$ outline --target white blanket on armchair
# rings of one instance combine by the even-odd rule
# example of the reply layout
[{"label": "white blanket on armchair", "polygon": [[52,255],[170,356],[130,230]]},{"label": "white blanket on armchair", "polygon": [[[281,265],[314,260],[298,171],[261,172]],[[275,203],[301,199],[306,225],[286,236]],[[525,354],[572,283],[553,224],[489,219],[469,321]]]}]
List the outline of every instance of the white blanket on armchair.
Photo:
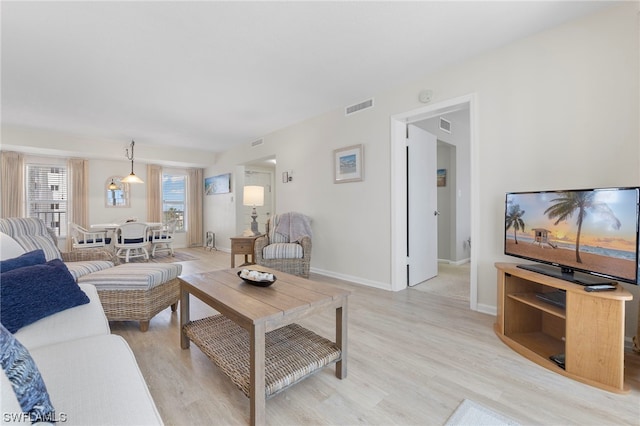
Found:
[{"label": "white blanket on armchair", "polygon": [[289,242],[297,242],[306,236],[312,238],[312,232],[309,218],[304,214],[293,212],[278,214],[275,231],[278,233],[288,237]]}]

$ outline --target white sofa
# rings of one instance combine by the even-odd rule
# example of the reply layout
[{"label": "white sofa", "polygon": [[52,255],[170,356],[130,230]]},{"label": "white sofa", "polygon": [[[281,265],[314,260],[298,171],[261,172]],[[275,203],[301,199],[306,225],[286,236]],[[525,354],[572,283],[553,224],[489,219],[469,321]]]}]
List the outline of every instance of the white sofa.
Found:
[{"label": "white sofa", "polygon": [[[14,335],[28,350],[36,364],[45,384],[59,424],[74,425],[155,425],[163,423],[130,347],[122,337],[110,334],[110,328],[95,287],[89,284],[79,284],[89,299],[89,303],[71,308],[46,317],[19,329]],[[29,417],[21,416],[22,410],[6,374],[0,374],[2,424],[30,423]],[[0,260],[17,257],[25,251],[15,241],[0,236]]]}]

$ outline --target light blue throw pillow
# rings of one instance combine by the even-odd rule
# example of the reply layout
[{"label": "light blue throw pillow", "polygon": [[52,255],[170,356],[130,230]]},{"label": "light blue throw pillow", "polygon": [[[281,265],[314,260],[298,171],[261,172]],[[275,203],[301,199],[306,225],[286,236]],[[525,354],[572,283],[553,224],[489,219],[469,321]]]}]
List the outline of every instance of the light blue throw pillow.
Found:
[{"label": "light blue throw pillow", "polygon": [[43,379],[34,361],[27,350],[5,327],[0,324],[0,363],[7,377],[11,383],[13,390],[22,409],[32,423],[43,421],[55,421],[55,411],[51,402]]}]

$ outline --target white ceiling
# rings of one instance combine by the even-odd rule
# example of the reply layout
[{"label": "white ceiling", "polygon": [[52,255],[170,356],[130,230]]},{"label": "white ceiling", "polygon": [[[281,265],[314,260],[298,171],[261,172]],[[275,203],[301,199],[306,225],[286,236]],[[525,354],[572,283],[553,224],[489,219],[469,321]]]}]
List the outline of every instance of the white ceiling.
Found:
[{"label": "white ceiling", "polygon": [[18,2],[1,1],[2,124],[35,127],[127,143],[131,138],[143,144],[161,144],[221,151],[238,144],[249,143],[273,131],[327,111],[353,104],[402,84],[424,77],[430,72],[602,8],[612,6],[613,2],[542,1],[461,2],[457,1],[385,2]]}]

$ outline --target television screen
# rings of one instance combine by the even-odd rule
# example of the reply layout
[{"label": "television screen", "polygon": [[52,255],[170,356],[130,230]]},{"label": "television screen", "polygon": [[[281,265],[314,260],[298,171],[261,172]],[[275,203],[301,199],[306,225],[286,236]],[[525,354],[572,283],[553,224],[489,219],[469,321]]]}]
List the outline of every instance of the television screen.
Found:
[{"label": "television screen", "polygon": [[[556,191],[516,192],[506,193],[504,254],[539,262],[544,265],[519,265],[528,269],[585,285],[599,284],[613,280],[638,284],[638,213],[640,188],[608,188],[602,189]],[[591,275],[591,277],[574,274],[574,270]]]}]

